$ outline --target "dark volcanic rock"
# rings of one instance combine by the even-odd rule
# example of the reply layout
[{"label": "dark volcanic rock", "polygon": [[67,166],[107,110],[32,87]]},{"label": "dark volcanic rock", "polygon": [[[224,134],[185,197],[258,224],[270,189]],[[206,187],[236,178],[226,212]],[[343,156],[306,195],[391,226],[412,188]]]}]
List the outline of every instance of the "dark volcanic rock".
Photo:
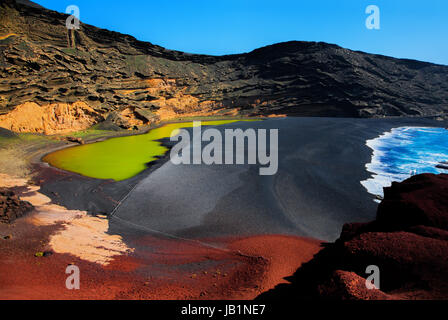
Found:
[{"label": "dark volcanic rock", "polygon": [[424,174],[423,175],[413,176],[404,183],[392,183],[391,188],[385,188],[385,198],[378,207],[377,220],[380,224],[391,226],[402,227],[406,225],[423,225],[448,230],[448,175],[442,174],[437,176]]},{"label": "dark volcanic rock", "polygon": [[[448,299],[448,204],[446,195],[448,190],[448,174],[423,174],[412,177],[401,183],[395,183],[390,187],[385,189],[385,198],[378,208],[377,220],[369,223],[354,223],[344,225],[340,238],[334,243],[328,244],[309,262],[303,265],[289,279],[292,284],[282,284],[258,297],[264,299],[300,298],[305,299],[433,299]],[[368,290],[365,285],[366,269],[370,265],[377,265],[380,271],[380,290]]]},{"label": "dark volcanic rock", "polygon": [[13,191],[6,189],[0,189],[0,223],[12,223],[15,219],[19,218],[29,212],[34,208],[30,203],[25,201],[21,201],[17,195]]},{"label": "dark volcanic rock", "polygon": [[[25,5],[36,8],[40,8],[42,9],[45,8],[41,6],[34,2],[27,0],[15,0],[16,3]],[[12,2],[11,0],[10,2]]]},{"label": "dark volcanic rock", "polygon": [[437,168],[448,170],[448,162],[446,161],[444,162],[439,163],[441,164],[436,165]]},{"label": "dark volcanic rock", "polygon": [[78,143],[78,144],[82,145],[84,144],[84,140],[82,138],[78,137],[75,137],[70,136],[66,137],[66,140],[70,142]]},{"label": "dark volcanic rock", "polygon": [[262,114],[276,114],[320,116],[380,117],[385,116],[442,116],[448,109],[448,67],[418,61],[399,59],[353,51],[328,43],[294,41],[272,45],[244,54],[221,56],[198,55],[168,50],[150,43],[138,41],[133,37],[84,24],[74,33],[75,47],[70,44],[73,37],[64,26],[67,15],[48,10],[15,4],[10,1],[0,6],[0,113],[6,113],[26,102],[34,102],[39,104],[84,102],[106,117],[112,110],[120,113],[131,106],[139,122],[123,125],[128,127],[158,119],[152,114],[160,111],[161,117],[165,117],[164,110],[177,114],[207,111],[234,112],[247,115]]}]

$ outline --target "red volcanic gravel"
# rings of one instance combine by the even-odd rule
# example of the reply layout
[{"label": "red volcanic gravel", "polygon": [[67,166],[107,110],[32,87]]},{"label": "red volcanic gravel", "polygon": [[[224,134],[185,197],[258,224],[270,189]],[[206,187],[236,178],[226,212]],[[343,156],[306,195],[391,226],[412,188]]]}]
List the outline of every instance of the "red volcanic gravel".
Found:
[{"label": "red volcanic gravel", "polygon": [[[192,241],[183,241],[157,238],[148,236],[131,239],[129,246],[135,245],[136,250],[128,255],[116,256],[110,264],[105,266],[85,261],[71,255],[54,253],[44,257],[36,257],[34,253],[51,251],[48,242],[49,236],[63,226],[37,227],[29,223],[26,219],[19,219],[13,225],[0,227],[0,234],[11,234],[11,239],[1,240],[0,255],[0,299],[199,299],[252,299],[262,292],[271,288],[309,259],[320,249],[319,242],[315,240],[275,235],[228,239],[213,239],[221,248],[215,248]],[[80,270],[80,290],[69,290],[64,286],[68,276],[65,272],[66,267],[71,264],[78,266]]]}]

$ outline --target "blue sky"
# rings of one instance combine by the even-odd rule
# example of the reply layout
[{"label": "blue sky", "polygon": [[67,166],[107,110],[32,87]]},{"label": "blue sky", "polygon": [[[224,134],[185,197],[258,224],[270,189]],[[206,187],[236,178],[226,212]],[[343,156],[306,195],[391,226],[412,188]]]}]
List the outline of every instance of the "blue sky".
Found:
[{"label": "blue sky", "polygon": [[[76,5],[80,8],[81,22],[132,35],[140,40],[148,41],[167,48],[193,53],[212,54],[217,55],[247,52],[259,47],[279,42],[292,40],[319,41],[334,43],[347,48],[397,57],[415,59],[448,65],[448,0],[442,0],[288,0],[180,0],[112,1],[90,0],[33,0],[47,8],[63,12],[68,5]],[[365,27],[366,7],[372,4],[380,8],[380,30],[369,30]]]}]

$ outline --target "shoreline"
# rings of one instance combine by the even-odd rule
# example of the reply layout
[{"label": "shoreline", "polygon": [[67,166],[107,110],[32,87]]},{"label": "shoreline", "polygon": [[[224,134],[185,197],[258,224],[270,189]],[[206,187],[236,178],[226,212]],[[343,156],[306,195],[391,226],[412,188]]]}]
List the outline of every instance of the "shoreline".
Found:
[{"label": "shoreline", "polygon": [[[425,156],[419,155],[419,159],[413,159],[417,166],[410,170],[415,170],[415,172],[392,172],[386,170],[389,165],[384,163],[381,161],[382,157],[387,156],[391,157],[393,155],[388,155],[383,149],[388,147],[390,148],[389,153],[393,153],[393,148],[399,147],[403,148],[403,141],[409,143],[411,138],[402,137],[408,132],[418,132],[422,130],[437,130],[441,129],[441,132],[446,132],[444,128],[432,126],[402,126],[398,127],[395,127],[388,131],[386,131],[374,138],[366,141],[366,146],[372,150],[371,162],[366,163],[366,170],[372,175],[367,179],[360,182],[366,190],[371,194],[377,197],[376,201],[383,197],[383,187],[390,187],[393,181],[398,182],[404,181],[413,175],[421,173],[446,173],[445,169],[438,170],[436,165],[434,165],[434,172],[428,171],[428,168],[422,172],[418,172],[418,171],[423,163]],[[443,158],[439,161],[435,161],[438,163],[448,160],[448,157]],[[420,150],[419,153],[425,152],[429,154],[429,150]],[[398,138],[401,141],[399,145],[394,141]]]},{"label": "shoreline", "polygon": [[[268,118],[259,116],[257,117],[242,117],[238,118],[232,117],[201,117],[197,119],[195,118],[191,120],[172,120],[162,121],[154,126],[150,126],[148,127],[133,133],[126,132],[121,132],[118,134],[113,134],[98,138],[86,139],[82,145],[92,144],[112,139],[126,137],[143,135],[147,134],[151,131],[171,124],[182,123],[188,123],[194,121],[260,121]],[[82,174],[59,168],[43,160],[47,156],[57,151],[60,151],[66,149],[78,147],[80,144],[71,142],[73,143],[66,143],[66,145],[49,148],[47,148],[33,159],[30,161],[48,165],[53,168],[72,173],[88,178],[97,179]],[[152,140],[161,144],[159,145],[167,149],[163,155],[157,156],[155,160],[145,163],[146,168],[137,174],[125,180],[129,180],[141,174],[155,165],[161,160],[166,158],[174,144],[167,137],[159,139]],[[163,163],[167,160],[163,160],[162,165]],[[109,180],[107,179],[99,179],[102,180]]]}]

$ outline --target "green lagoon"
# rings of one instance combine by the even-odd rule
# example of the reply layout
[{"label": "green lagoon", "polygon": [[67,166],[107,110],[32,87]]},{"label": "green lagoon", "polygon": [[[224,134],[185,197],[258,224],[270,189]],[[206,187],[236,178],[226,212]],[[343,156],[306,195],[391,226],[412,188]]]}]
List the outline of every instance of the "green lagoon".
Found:
[{"label": "green lagoon", "polygon": [[[63,149],[46,155],[42,160],[53,166],[65,170],[73,172],[89,177],[101,179],[112,179],[117,181],[121,181],[132,177],[138,174],[147,168],[147,163],[156,160],[158,156],[162,156],[169,150],[156,140],[170,137],[173,131],[177,131],[182,128],[193,127],[193,122],[167,124],[152,130],[145,134],[113,138],[104,141]],[[202,121],[201,126],[220,125],[236,122],[242,120],[219,120],[215,121]]]}]

